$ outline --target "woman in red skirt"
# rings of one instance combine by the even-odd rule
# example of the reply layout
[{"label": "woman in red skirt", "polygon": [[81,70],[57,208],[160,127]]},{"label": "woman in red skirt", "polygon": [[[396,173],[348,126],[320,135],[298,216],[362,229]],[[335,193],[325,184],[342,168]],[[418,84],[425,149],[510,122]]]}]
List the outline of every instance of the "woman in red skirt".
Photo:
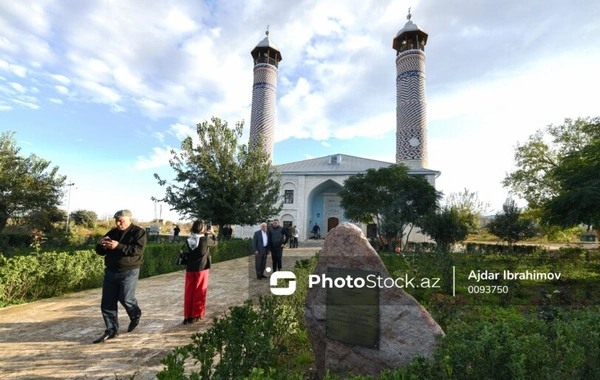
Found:
[{"label": "woman in red skirt", "polygon": [[190,235],[186,241],[188,252],[188,257],[186,271],[184,295],[184,319],[183,324],[189,324],[194,323],[201,319],[205,313],[206,298],[209,278],[210,258],[209,247],[217,245],[217,240],[210,223],[205,224],[203,220],[198,220],[193,223]]}]

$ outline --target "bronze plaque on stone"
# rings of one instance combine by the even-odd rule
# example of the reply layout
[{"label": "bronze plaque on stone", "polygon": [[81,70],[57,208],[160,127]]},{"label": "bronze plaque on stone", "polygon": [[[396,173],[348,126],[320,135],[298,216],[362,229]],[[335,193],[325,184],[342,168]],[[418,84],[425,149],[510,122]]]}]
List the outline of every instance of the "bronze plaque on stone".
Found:
[{"label": "bronze plaque on stone", "polygon": [[327,278],[331,278],[331,284],[326,285],[327,292],[326,307],[326,333],[328,338],[349,344],[379,349],[380,333],[379,287],[377,285],[378,272],[353,269],[327,267]]}]

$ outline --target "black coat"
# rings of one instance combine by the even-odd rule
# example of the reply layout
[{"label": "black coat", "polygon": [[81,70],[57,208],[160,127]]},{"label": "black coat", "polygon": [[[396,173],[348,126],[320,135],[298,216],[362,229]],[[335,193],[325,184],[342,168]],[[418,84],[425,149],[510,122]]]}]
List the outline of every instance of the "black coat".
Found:
[{"label": "black coat", "polygon": [[113,240],[120,242],[114,250],[103,247],[99,244],[96,245],[95,250],[97,254],[104,256],[105,266],[113,272],[124,272],[139,268],[143,262],[143,254],[147,241],[146,230],[138,226],[131,224],[128,228],[123,231],[113,227],[106,235]]},{"label": "black coat", "polygon": [[268,239],[271,249],[280,247],[288,242],[289,238],[289,234],[287,229],[280,225],[276,228],[272,226],[268,231]]},{"label": "black coat", "polygon": [[[209,269],[211,264],[209,247],[216,246],[218,242],[216,236],[213,234],[202,234],[198,235],[199,239],[198,245],[194,249],[190,249],[190,245],[188,240],[186,240],[186,249],[188,249],[188,257],[186,271],[190,272],[194,272]],[[194,236],[190,236],[189,240]]]}]

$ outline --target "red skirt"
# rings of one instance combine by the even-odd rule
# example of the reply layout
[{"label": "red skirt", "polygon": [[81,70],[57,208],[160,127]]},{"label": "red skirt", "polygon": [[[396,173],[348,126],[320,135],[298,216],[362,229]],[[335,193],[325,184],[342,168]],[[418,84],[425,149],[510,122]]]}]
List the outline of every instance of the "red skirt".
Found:
[{"label": "red skirt", "polygon": [[209,277],[209,269],[193,272],[186,272],[184,294],[184,318],[199,318],[204,316]]}]

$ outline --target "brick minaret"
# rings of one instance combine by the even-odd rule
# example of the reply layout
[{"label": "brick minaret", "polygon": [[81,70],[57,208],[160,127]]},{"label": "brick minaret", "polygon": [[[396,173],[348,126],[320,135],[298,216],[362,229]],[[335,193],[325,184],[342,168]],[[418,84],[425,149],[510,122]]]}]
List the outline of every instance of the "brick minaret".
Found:
[{"label": "brick minaret", "polygon": [[393,41],[393,48],[397,51],[396,59],[397,113],[396,152],[396,162],[405,164],[412,169],[427,168],[427,127],[425,85],[425,55],[424,51],[428,35],[410,20],[411,16],[409,8],[408,21],[405,25],[397,34]]},{"label": "brick minaret", "polygon": [[250,136],[249,141],[250,147],[256,147],[262,139],[263,148],[268,152],[271,162],[273,155],[274,135],[276,108],[276,97],[277,87],[278,65],[282,58],[277,46],[273,43],[269,37],[269,32],[267,27],[266,36],[252,51],[251,54],[254,60],[254,79],[252,97],[252,107],[250,123]]}]

